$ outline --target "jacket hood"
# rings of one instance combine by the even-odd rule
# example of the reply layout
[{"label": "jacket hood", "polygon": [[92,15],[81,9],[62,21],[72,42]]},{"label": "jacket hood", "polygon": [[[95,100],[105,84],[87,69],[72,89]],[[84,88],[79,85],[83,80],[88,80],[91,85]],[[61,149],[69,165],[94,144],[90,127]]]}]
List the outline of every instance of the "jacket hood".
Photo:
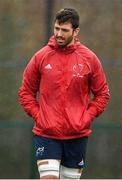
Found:
[{"label": "jacket hood", "polygon": [[59,47],[57,44],[54,36],[53,36],[49,39],[48,46],[49,46],[53,49],[55,49],[59,51],[61,51],[67,54],[70,53],[71,53],[77,49],[79,45],[80,46],[81,45],[80,41],[77,39],[75,39],[74,44],[64,47]]}]

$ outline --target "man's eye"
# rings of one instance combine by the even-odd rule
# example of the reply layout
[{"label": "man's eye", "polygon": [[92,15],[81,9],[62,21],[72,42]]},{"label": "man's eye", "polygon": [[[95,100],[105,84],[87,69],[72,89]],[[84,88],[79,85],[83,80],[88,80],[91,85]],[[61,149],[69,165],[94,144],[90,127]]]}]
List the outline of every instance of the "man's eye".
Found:
[{"label": "man's eye", "polygon": [[55,27],[55,30],[59,30],[59,28]]},{"label": "man's eye", "polygon": [[67,29],[63,29],[64,32],[69,32],[69,30]]},{"label": "man's eye", "polygon": [[64,30],[64,32],[68,32],[70,30]]}]

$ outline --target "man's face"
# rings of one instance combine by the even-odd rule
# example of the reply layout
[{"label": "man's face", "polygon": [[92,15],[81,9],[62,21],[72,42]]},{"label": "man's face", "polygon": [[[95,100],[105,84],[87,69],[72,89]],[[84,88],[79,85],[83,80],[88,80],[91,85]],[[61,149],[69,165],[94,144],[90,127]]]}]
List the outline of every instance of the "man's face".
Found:
[{"label": "man's face", "polygon": [[59,24],[57,20],[54,25],[54,33],[55,39],[58,45],[58,46],[63,47],[70,45],[74,40],[74,38],[76,35],[75,31],[77,31],[72,28],[72,24],[69,22],[67,22]]}]

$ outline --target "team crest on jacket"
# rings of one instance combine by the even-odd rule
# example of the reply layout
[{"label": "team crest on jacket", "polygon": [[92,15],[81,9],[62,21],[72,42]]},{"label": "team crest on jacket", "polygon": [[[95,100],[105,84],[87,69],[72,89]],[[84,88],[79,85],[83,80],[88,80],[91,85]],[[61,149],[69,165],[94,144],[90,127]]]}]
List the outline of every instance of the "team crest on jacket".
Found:
[{"label": "team crest on jacket", "polygon": [[85,77],[83,76],[89,73],[89,66],[88,68],[87,64],[75,64],[73,67],[73,76],[76,77],[82,77],[80,78]]},{"label": "team crest on jacket", "polygon": [[82,77],[84,77],[81,75],[82,69],[83,71],[83,66],[85,65],[82,64],[75,64],[73,67],[73,72],[74,72],[73,76]]}]

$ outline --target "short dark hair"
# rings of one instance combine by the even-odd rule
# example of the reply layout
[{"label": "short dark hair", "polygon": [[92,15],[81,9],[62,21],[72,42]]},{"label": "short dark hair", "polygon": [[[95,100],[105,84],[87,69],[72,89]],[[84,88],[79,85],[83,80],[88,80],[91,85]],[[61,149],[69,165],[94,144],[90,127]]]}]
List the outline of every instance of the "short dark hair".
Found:
[{"label": "short dark hair", "polygon": [[65,9],[61,9],[61,10],[57,12],[55,19],[56,22],[57,20],[59,24],[67,22],[70,22],[72,25],[73,29],[75,29],[79,27],[79,16],[76,10],[71,8],[63,8]]}]

